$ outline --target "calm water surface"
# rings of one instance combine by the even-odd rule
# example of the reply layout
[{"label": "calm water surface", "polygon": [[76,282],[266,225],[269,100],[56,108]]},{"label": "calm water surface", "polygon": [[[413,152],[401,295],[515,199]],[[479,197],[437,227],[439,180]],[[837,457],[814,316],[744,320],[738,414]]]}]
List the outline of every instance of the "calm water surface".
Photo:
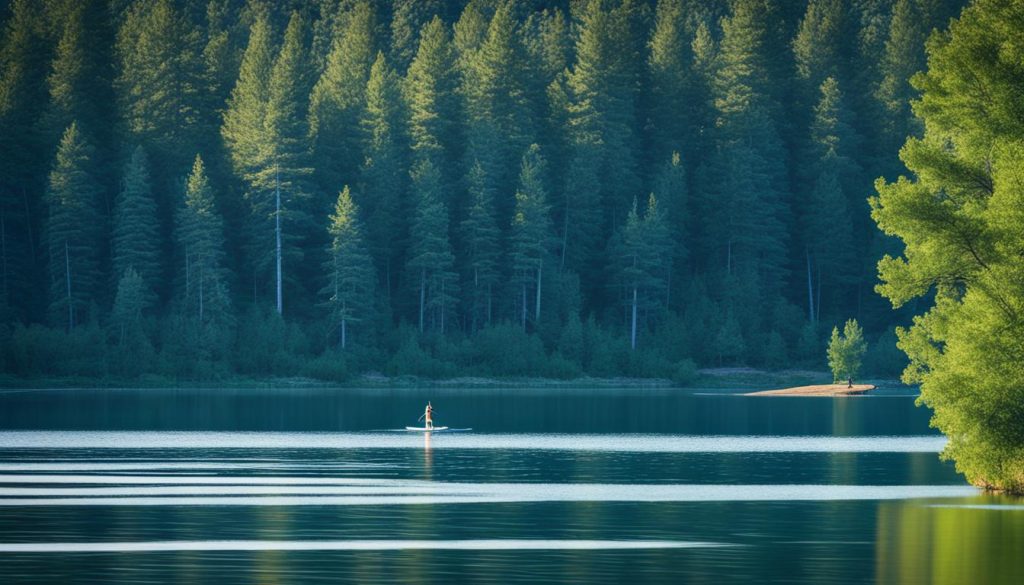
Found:
[{"label": "calm water surface", "polygon": [[[698,582],[733,583],[1024,583],[1024,500],[979,494],[937,456],[945,440],[927,426],[928,412],[913,406],[913,397],[763,398],[672,390],[507,389],[302,390],[92,390],[0,391],[0,583],[299,583],[344,581],[374,583]],[[426,436],[397,431],[414,422],[429,398],[435,406],[437,423],[474,431]]]}]

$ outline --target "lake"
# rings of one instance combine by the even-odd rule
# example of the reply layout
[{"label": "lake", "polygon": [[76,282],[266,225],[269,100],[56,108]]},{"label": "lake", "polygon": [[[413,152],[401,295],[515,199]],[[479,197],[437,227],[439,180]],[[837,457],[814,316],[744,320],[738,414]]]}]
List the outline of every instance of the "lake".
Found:
[{"label": "lake", "polygon": [[[945,439],[928,426],[929,413],[904,395],[833,398],[746,397],[710,390],[642,389],[161,389],[0,391],[0,583],[301,583],[346,581],[366,583],[709,582],[716,583],[1024,583],[1024,499],[981,494],[938,457]],[[428,398],[434,403],[436,424],[472,428],[472,432],[423,435],[398,431],[418,418]]]}]

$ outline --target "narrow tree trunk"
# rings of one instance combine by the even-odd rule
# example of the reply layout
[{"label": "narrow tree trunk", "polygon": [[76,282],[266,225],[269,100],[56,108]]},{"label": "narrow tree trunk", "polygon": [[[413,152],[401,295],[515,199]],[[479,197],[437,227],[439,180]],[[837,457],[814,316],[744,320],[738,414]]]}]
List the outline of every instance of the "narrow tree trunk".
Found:
[{"label": "narrow tree trunk", "polygon": [[822,285],[821,272],[821,266],[819,261],[817,267],[817,281],[816,292],[815,315],[815,323],[820,322],[821,294]]},{"label": "narrow tree trunk", "polygon": [[538,261],[537,274],[536,298],[535,311],[535,326],[540,320],[541,304],[542,282],[542,260]]},{"label": "narrow tree trunk", "polygon": [[632,296],[632,307],[631,330],[631,349],[636,350],[637,328],[638,288],[634,284]]},{"label": "narrow tree trunk", "polygon": [[0,254],[2,254],[3,290],[3,297],[5,301],[9,298],[8,265],[7,260],[6,237],[6,209],[4,208],[0,213]]},{"label": "narrow tree trunk", "polygon": [[276,249],[276,307],[279,315],[283,314],[282,283],[282,242],[280,218],[281,206],[279,171],[276,174],[276,211],[275,215]]},{"label": "narrow tree trunk", "polygon": [[424,320],[425,298],[425,287],[426,283],[425,268],[421,268],[421,279],[419,305],[419,330],[421,334],[424,332]]},{"label": "narrow tree trunk", "polygon": [[471,309],[471,332],[475,332],[477,329],[477,319],[480,308],[479,305],[479,271],[478,267],[474,267],[474,278],[473,305]]},{"label": "narrow tree trunk", "polygon": [[526,330],[526,318],[527,311],[526,298],[527,300],[526,284],[524,280],[521,289],[521,325],[524,331]]},{"label": "narrow tree trunk", "polygon": [[68,318],[69,316],[68,328],[69,332],[73,328],[74,324],[73,315],[73,307],[72,296],[70,263],[69,246],[67,240],[65,241],[66,280],[66,285],[68,309]]},{"label": "narrow tree trunk", "polygon": [[441,297],[440,316],[440,331],[443,336],[445,332],[445,316],[446,318],[445,310],[446,306],[445,297],[445,281],[442,277],[441,282],[441,292],[440,299]]},{"label": "narrow tree trunk", "polygon": [[564,269],[565,265],[566,254],[568,234],[569,216],[569,198],[567,192],[566,197],[566,206],[563,221],[563,233],[561,254],[560,267]]},{"label": "narrow tree trunk", "polygon": [[727,244],[727,274],[731,274],[732,246],[732,242],[730,239]]},{"label": "narrow tree trunk", "polygon": [[201,263],[200,269],[199,280],[199,323],[201,327],[204,320],[204,288],[205,272],[204,267]]},{"label": "narrow tree trunk", "polygon": [[492,291],[492,286],[489,282],[487,288],[487,323],[488,327],[491,323],[492,317],[492,300],[493,296]]},{"label": "narrow tree trunk", "polygon": [[190,268],[191,270],[190,261],[189,248],[187,242],[185,245],[185,275],[186,279],[185,286],[185,295],[186,303],[191,294],[190,283]]},{"label": "narrow tree trunk", "polygon": [[341,346],[342,350],[345,350],[347,346],[347,319],[343,318],[341,321]]},{"label": "narrow tree trunk", "polygon": [[36,250],[34,237],[32,227],[32,219],[26,187],[22,186],[23,200],[25,211],[25,222],[30,248],[30,252],[33,265],[37,265],[36,258]]},{"label": "narrow tree trunk", "polygon": [[813,289],[811,262],[810,250],[806,248],[807,274],[809,320],[812,324],[816,322],[815,315],[815,307]]}]

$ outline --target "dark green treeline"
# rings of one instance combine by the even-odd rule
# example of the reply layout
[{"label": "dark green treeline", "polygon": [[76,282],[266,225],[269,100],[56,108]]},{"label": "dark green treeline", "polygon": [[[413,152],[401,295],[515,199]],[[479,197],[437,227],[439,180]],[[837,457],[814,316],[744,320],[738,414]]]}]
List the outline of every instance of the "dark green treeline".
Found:
[{"label": "dark green treeline", "polygon": [[668,0],[472,1],[12,0],[0,15],[0,311],[3,371],[17,375],[164,376],[299,375],[334,378],[368,370],[420,374],[685,376],[696,365],[821,366],[825,331],[851,316],[860,320],[873,343],[867,367],[890,374],[902,367],[891,329],[901,319],[873,291],[875,262],[894,245],[872,226],[866,201],[875,178],[899,175],[898,145],[921,130],[910,112],[910,76],[923,67],[925,38],[959,12],[962,3],[942,0]]}]

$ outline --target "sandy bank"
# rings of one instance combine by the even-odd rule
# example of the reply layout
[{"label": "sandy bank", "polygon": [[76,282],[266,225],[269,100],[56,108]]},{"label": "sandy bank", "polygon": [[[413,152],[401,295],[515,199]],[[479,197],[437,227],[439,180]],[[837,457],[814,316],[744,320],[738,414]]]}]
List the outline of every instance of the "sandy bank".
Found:
[{"label": "sandy bank", "polygon": [[851,387],[844,383],[836,384],[812,385],[761,391],[747,393],[748,396],[841,396],[860,395],[876,388],[870,384],[856,384]]}]

